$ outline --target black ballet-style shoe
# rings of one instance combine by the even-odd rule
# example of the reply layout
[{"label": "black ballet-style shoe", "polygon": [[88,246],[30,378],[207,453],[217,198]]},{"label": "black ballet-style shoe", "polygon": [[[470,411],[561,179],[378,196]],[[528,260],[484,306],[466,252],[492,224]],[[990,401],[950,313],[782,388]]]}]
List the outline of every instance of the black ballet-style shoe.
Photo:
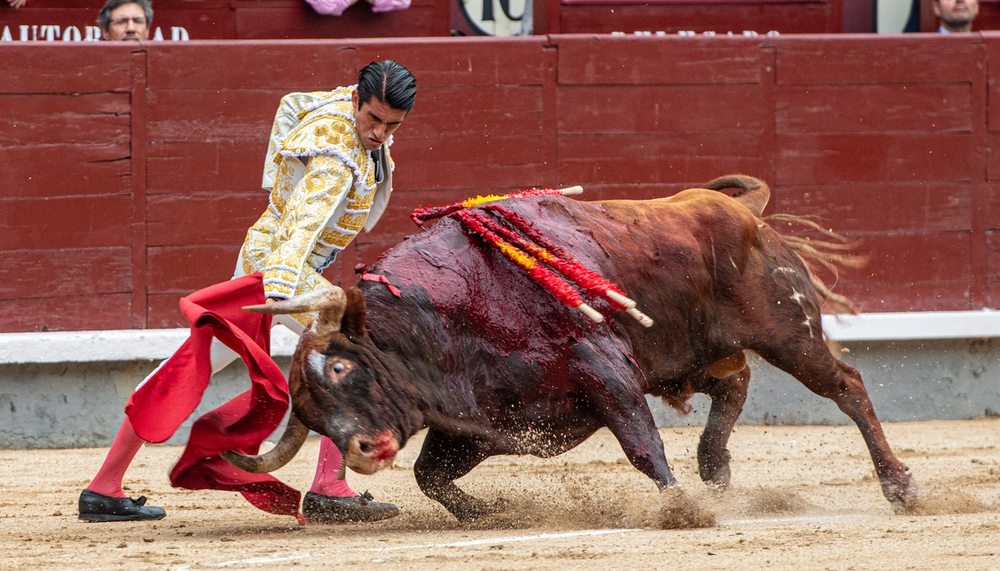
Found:
[{"label": "black ballet-style shoe", "polygon": [[302,507],[302,512],[308,522],[317,523],[374,522],[394,517],[399,514],[399,509],[394,504],[374,502],[371,494],[367,491],[358,496],[348,497],[329,496],[311,492],[306,493]]},{"label": "black ballet-style shoe", "polygon": [[153,506],[145,506],[147,499],[144,495],[137,499],[108,497],[85,488],[81,493],[79,500],[79,519],[91,522],[142,521],[163,519],[167,514],[162,508]]}]

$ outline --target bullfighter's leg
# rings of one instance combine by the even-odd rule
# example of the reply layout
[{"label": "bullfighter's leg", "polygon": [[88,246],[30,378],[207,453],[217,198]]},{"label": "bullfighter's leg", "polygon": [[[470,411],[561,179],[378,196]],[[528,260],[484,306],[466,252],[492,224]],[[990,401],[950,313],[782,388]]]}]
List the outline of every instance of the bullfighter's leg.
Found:
[{"label": "bullfighter's leg", "polygon": [[805,347],[802,340],[786,339],[787,344],[780,351],[772,344],[770,349],[759,353],[772,364],[793,376],[814,393],[834,401],[843,412],[854,421],[860,430],[870,452],[884,495],[892,504],[896,512],[902,513],[916,506],[918,501],[917,485],[902,462],[898,460],[890,448],[860,375],[856,369],[834,358],[822,340],[810,335],[808,343]]},{"label": "bullfighter's leg", "polygon": [[570,371],[584,392],[593,414],[615,435],[627,457],[634,467],[651,478],[661,491],[677,484],[665,457],[663,442],[655,425],[654,419],[638,382],[627,374],[633,367],[627,362],[614,363],[586,340],[574,346],[573,351],[577,358],[570,362]]},{"label": "bullfighter's leg", "polygon": [[[117,521],[136,521],[162,519],[166,514],[162,508],[144,505],[146,500],[145,495],[133,501],[123,492],[123,479],[127,469],[144,442],[136,433],[127,415],[117,434],[101,467],[88,486],[82,492],[78,502],[79,519],[98,522]],[[238,354],[214,338],[210,348],[210,358],[212,374],[224,368],[238,357]],[[138,385],[137,389],[150,380],[169,359],[166,359]]]},{"label": "bullfighter's leg", "polygon": [[495,504],[491,504],[466,493],[453,482],[464,475],[489,456],[483,444],[472,438],[451,436],[431,427],[427,433],[420,453],[414,465],[414,473],[417,484],[426,496],[440,503],[460,521],[467,522],[502,511],[502,507]]},{"label": "bullfighter's leg", "polygon": [[698,451],[699,473],[703,481],[707,484],[722,488],[728,487],[730,480],[730,463],[731,455],[727,449],[727,444],[733,429],[743,409],[747,394],[750,377],[750,370],[747,365],[743,370],[720,379],[707,375],[694,385],[697,391],[706,394],[713,400],[707,422],[699,442]]},{"label": "bullfighter's leg", "polygon": [[335,444],[326,436],[321,436],[319,458],[313,484],[303,499],[302,514],[309,523],[375,522],[397,516],[400,510],[394,504],[375,502],[372,494],[366,492],[360,496],[347,485],[346,480],[338,480],[337,473],[342,461],[341,453]]}]

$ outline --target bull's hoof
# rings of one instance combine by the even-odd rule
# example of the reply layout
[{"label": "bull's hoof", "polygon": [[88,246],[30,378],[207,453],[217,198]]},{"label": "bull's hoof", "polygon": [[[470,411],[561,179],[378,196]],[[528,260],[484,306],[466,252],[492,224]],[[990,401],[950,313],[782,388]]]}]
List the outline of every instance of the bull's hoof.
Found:
[{"label": "bull's hoof", "polygon": [[399,514],[399,509],[394,504],[374,502],[371,494],[367,492],[359,496],[347,497],[338,497],[319,494],[310,491],[306,493],[302,507],[302,512],[307,521],[311,523],[330,523],[371,522],[378,521],[394,517]]},{"label": "bull's hoof", "polygon": [[713,527],[716,523],[715,514],[699,505],[696,501],[686,495],[679,486],[673,486],[661,492],[656,506],[647,512],[647,522],[650,526],[662,529],[684,529]]},{"label": "bull's hoof", "polygon": [[891,504],[896,515],[910,515],[919,513],[921,509],[921,503],[917,484],[911,476],[907,475],[902,483],[884,482],[882,485],[883,494]]},{"label": "bull's hoof", "polygon": [[701,476],[701,481],[710,487],[719,490],[724,490],[729,487],[729,481],[731,474],[729,470],[729,462],[733,459],[733,455],[727,450],[723,450],[721,454],[714,454],[715,458],[709,458],[714,455],[704,454],[699,449],[698,454],[698,475]]},{"label": "bull's hoof", "polygon": [[728,489],[731,477],[730,466],[727,464],[709,474],[704,473],[700,474],[704,483],[711,489],[721,491]]}]

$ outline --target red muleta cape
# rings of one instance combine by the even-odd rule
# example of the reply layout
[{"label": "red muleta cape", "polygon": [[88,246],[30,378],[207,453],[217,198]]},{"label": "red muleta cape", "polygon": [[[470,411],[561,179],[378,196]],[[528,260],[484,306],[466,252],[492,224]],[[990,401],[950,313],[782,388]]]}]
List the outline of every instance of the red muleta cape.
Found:
[{"label": "red muleta cape", "polygon": [[288,386],[281,370],[270,357],[270,336],[271,316],[241,311],[242,306],[265,303],[262,274],[258,272],[200,290],[180,299],[181,312],[191,324],[190,336],[171,358],[143,385],[134,392],[125,409],[139,437],[150,442],[164,442],[189,417],[199,403],[211,377],[210,347],[213,336],[239,354],[249,370],[252,386],[248,391],[200,417],[193,425],[185,451],[170,474],[171,486],[181,488],[238,491],[252,504],[262,510],[279,515],[291,515],[299,518],[300,492],[267,474],[252,474],[235,468],[219,456],[222,451],[234,450],[248,454],[257,454],[264,439],[275,431],[289,407]]}]

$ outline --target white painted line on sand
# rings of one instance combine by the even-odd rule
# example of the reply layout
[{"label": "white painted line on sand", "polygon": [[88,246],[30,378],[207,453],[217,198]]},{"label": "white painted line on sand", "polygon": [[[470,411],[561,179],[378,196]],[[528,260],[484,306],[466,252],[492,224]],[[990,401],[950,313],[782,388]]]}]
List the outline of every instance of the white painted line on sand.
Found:
[{"label": "white painted line on sand", "polygon": [[261,557],[230,561],[214,564],[207,564],[207,566],[218,567],[224,567],[241,564],[258,564],[280,562],[287,561],[310,558],[320,554],[314,554],[298,552],[294,552],[287,555],[276,554],[268,557]]},{"label": "white painted line on sand", "polygon": [[643,531],[639,529],[615,529],[611,530],[590,530],[552,534],[545,533],[531,536],[521,536],[494,538],[442,544],[433,544],[389,547],[356,549],[341,551],[337,553],[347,552],[368,551],[380,552],[413,549],[421,549],[451,547],[463,547],[490,544],[516,542],[571,537],[616,534]]},{"label": "white painted line on sand", "polygon": [[[641,529],[631,529],[589,530],[560,533],[546,533],[528,536],[520,536],[502,537],[438,544],[427,544],[370,548],[348,549],[324,553],[316,553],[294,552],[287,554],[276,554],[271,556],[221,562],[212,564],[204,563],[198,565],[206,567],[226,567],[236,565],[265,564],[332,555],[340,553],[363,552],[385,552],[415,549],[425,549],[455,547],[465,547],[490,544],[519,542],[574,537],[618,534],[642,531]],[[192,565],[171,567],[171,571],[187,571]]]},{"label": "white painted line on sand", "polygon": [[875,518],[877,515],[863,514],[844,514],[840,515],[815,515],[793,516],[769,518],[733,520],[725,520],[717,522],[719,526],[728,526],[749,525],[775,523],[827,523],[848,522]]}]

